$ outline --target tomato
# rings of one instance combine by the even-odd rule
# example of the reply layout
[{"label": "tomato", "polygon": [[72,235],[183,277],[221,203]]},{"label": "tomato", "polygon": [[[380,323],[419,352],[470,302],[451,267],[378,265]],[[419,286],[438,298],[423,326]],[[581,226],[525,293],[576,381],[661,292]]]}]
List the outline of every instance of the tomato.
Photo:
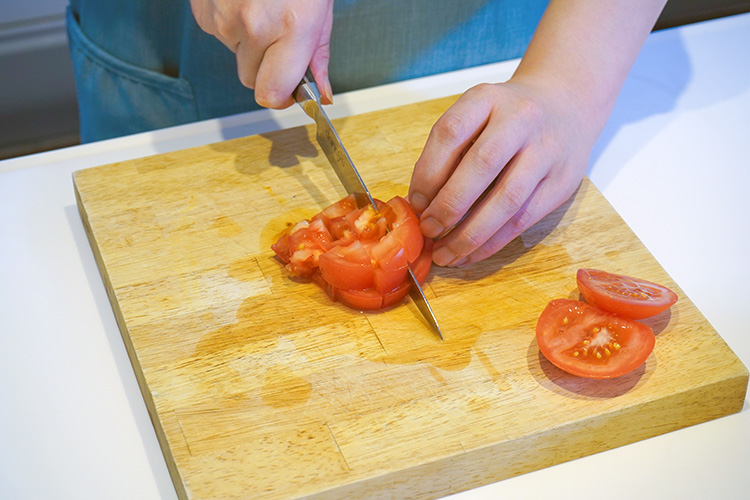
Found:
[{"label": "tomato", "polygon": [[272,247],[281,260],[285,262],[293,276],[310,277],[318,266],[319,256],[329,248],[333,240],[331,235],[321,219],[309,221],[301,221],[286,231]]},{"label": "tomato", "polygon": [[618,315],[604,311],[580,301],[565,299],[557,299],[550,302],[540,316],[536,329],[536,339],[541,352],[551,363],[570,374],[590,378],[611,378],[620,376],[630,372],[643,364],[655,346],[655,337],[651,329],[646,325]]},{"label": "tomato", "polygon": [[[373,288],[358,290],[336,289],[330,286],[326,291],[333,300],[339,301],[353,308],[361,310],[376,310],[386,308],[396,304],[403,300],[409,292],[410,286],[409,281],[403,281],[399,286],[389,292],[382,294]],[[409,265],[413,272],[417,281],[422,285],[425,281],[431,267],[432,261],[432,240],[424,238],[424,250],[416,260]]]},{"label": "tomato", "polygon": [[368,205],[358,208],[355,197],[350,195],[324,209],[309,220],[301,221],[289,227],[271,247],[292,275],[311,279],[323,288],[332,299],[361,310],[376,310],[391,306],[402,300],[409,292],[408,271],[410,265],[420,283],[425,280],[431,266],[432,242],[421,235],[418,219],[407,202],[402,197],[395,197],[385,203],[375,199],[375,206]]},{"label": "tomato", "polygon": [[588,303],[600,309],[633,319],[640,319],[653,316],[671,307],[678,299],[677,295],[669,289],[661,285],[644,280],[593,269],[579,269],[577,273],[577,281],[579,290]]},{"label": "tomato", "polygon": [[408,262],[412,262],[419,256],[422,249],[423,239],[419,227],[419,220],[414,213],[406,200],[400,197],[396,197],[388,201],[387,205],[392,209],[395,214],[395,218],[393,224],[392,232],[404,247]]},{"label": "tomato", "polygon": [[372,260],[375,264],[374,269],[374,285],[378,292],[385,294],[395,289],[406,279],[408,262],[404,248],[398,240],[392,233],[388,233],[376,244],[372,246],[370,253]]},{"label": "tomato", "polygon": [[319,257],[319,266],[322,277],[328,283],[338,288],[364,289],[373,287],[375,282],[375,272],[370,255],[360,241],[354,240],[351,244],[344,246],[336,246]]}]

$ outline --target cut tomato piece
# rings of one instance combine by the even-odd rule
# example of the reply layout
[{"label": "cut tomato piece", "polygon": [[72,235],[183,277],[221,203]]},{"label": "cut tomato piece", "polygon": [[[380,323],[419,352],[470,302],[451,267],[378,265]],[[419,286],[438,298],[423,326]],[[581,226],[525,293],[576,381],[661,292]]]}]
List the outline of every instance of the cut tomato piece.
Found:
[{"label": "cut tomato piece", "polygon": [[384,294],[393,290],[406,280],[408,262],[404,249],[398,240],[392,233],[388,233],[377,243],[370,248],[370,255],[374,264],[374,285],[378,292]]},{"label": "cut tomato piece", "polygon": [[423,249],[419,257],[414,262],[410,264],[412,271],[420,285],[424,283],[428,275],[432,265],[432,257],[433,241],[428,238],[423,238]]},{"label": "cut tomato piece", "polygon": [[336,246],[319,257],[319,265],[321,274],[325,281],[337,288],[352,289],[360,290],[373,287],[375,282],[375,271],[369,254],[360,241],[356,241],[345,247]]},{"label": "cut tomato piece", "polygon": [[351,194],[332,204],[325,208],[321,213],[330,219],[333,219],[345,216],[357,208],[356,197],[352,194]]},{"label": "cut tomato piece", "polygon": [[425,281],[431,265],[432,243],[421,235],[417,217],[403,198],[395,197],[386,203],[375,199],[375,206],[357,207],[355,195],[350,195],[330,205],[309,220],[301,221],[283,233],[271,247],[292,275],[310,278],[321,286],[332,299],[361,310],[374,310],[392,306],[404,298],[409,291],[408,270],[410,263],[419,282]]},{"label": "cut tomato piece", "polygon": [[387,202],[387,204],[393,211],[395,215],[392,225],[392,231],[399,240],[404,248],[408,262],[413,262],[421,253],[423,244],[423,240],[419,226],[419,220],[412,210],[408,203],[402,198],[397,196]]},{"label": "cut tomato piece", "polygon": [[287,231],[286,231],[281,234],[278,239],[271,247],[276,254],[283,263],[288,264],[290,260],[289,235]]},{"label": "cut tomato piece", "polygon": [[386,219],[381,212],[371,205],[354,210],[344,217],[349,228],[357,237],[361,241],[376,241],[383,237],[387,231],[387,223]]},{"label": "cut tomato piece", "polygon": [[541,352],[551,363],[570,374],[590,378],[613,378],[629,373],[644,363],[654,348],[655,338],[651,329],[643,324],[618,315],[606,312],[580,301],[565,299],[557,299],[550,302],[540,316],[536,329],[536,339]]},{"label": "cut tomato piece", "polygon": [[[292,227],[287,237],[287,243],[289,255],[287,262],[287,267],[292,275],[302,277],[308,277],[317,269],[319,256],[328,250],[334,241],[321,219],[317,219],[306,223],[301,222]],[[285,244],[279,244],[281,252]]]},{"label": "cut tomato piece", "polygon": [[588,303],[600,309],[633,319],[640,319],[650,317],[660,313],[673,305],[678,299],[677,295],[669,289],[661,285],[644,280],[594,269],[579,269],[577,273],[577,281],[579,290]]},{"label": "cut tomato piece", "polygon": [[372,288],[364,290],[355,290],[335,289],[335,300],[339,301],[349,307],[363,311],[369,311],[378,310],[383,308],[383,295]]},{"label": "cut tomato piece", "polygon": [[[406,278],[394,289],[385,293],[381,293],[374,288],[359,290],[334,289],[328,288],[327,293],[334,300],[339,301],[350,307],[361,310],[377,310],[387,308],[397,304],[409,294],[410,284]],[[425,238],[424,251],[410,266],[417,280],[421,285],[425,282],[432,264],[432,240]],[[325,288],[324,284],[318,283]]]}]

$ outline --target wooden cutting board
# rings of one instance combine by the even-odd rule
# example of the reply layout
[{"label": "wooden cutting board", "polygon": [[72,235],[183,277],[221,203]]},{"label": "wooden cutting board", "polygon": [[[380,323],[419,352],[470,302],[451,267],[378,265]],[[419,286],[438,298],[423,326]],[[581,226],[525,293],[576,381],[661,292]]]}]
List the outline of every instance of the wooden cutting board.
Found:
[{"label": "wooden cutting board", "polygon": [[[447,338],[439,342],[410,301],[385,312],[364,314],[330,302],[317,285],[291,280],[268,246],[287,223],[313,214],[346,194],[315,144],[312,126],[275,132],[81,171],[73,176],[80,212],[179,497],[184,499],[329,498],[435,498],[738,412],[743,404],[749,376],[745,367],[595,188],[586,179],[572,199],[490,259],[466,269],[434,268],[424,289]],[[681,297],[672,310],[646,321],[657,334],[655,350],[644,365],[631,374],[609,381],[584,380],[563,373],[540,356],[534,333],[535,321],[549,299],[578,296],[574,272],[583,266],[639,276],[672,287]],[[371,191],[380,199],[406,194],[411,170],[432,124],[454,99],[444,99],[334,121]]]}]

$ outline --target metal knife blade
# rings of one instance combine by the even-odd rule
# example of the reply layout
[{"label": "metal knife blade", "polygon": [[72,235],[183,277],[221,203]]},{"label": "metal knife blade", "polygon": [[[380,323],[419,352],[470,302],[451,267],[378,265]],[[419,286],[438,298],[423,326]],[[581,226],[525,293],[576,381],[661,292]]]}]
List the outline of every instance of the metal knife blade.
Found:
[{"label": "metal knife blade", "polygon": [[[309,68],[294,93],[294,98],[308,116],[316,122],[316,139],[347,192],[355,195],[359,207],[369,204],[375,205],[373,198],[353,163],[330,120],[324,110],[320,101],[320,92]],[[421,287],[411,269],[408,269],[408,278],[410,282],[410,296],[431,328],[443,339],[442,333],[431,307],[425,296]]]}]

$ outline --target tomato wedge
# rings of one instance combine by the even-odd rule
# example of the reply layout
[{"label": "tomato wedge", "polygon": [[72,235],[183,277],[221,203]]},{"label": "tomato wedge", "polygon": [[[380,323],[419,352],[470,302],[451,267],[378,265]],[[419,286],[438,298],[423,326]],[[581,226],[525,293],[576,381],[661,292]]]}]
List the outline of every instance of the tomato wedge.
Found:
[{"label": "tomato wedge", "polygon": [[600,309],[633,319],[640,319],[650,317],[660,313],[673,305],[678,299],[677,295],[669,289],[661,285],[644,280],[594,269],[579,269],[577,273],[577,281],[579,290],[588,303]]},{"label": "tomato wedge", "polygon": [[292,275],[311,279],[321,286],[332,299],[361,310],[376,310],[391,306],[402,300],[409,292],[408,269],[410,266],[421,284],[425,280],[431,266],[432,242],[424,238],[419,229],[419,221],[408,203],[402,197],[395,197],[385,203],[377,199],[375,205],[358,208],[354,196],[350,195],[327,207],[312,218],[290,226],[271,247]]},{"label": "tomato wedge", "polygon": [[652,330],[646,325],[615,314],[606,312],[580,301],[565,299],[557,299],[550,302],[540,316],[536,329],[536,339],[541,352],[551,363],[564,371],[577,376],[600,379],[613,378],[629,373],[644,363],[655,346],[655,337]]}]

